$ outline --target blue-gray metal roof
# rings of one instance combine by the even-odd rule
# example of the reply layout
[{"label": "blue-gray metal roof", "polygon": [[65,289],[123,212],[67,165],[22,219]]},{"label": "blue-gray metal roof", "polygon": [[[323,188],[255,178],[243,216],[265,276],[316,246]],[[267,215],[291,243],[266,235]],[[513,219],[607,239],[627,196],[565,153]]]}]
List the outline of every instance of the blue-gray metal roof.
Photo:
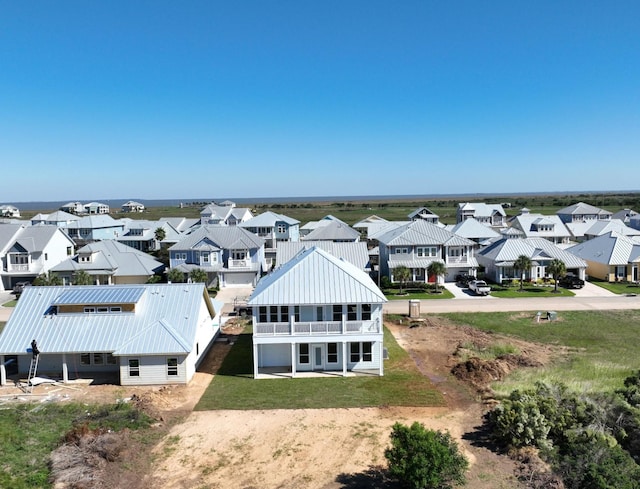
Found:
[{"label": "blue-gray metal roof", "polygon": [[[42,353],[54,353],[111,352],[115,355],[158,355],[187,353],[195,343],[197,329],[205,321],[212,325],[216,314],[203,284],[152,284],[120,286],[116,285],[55,287],[29,287],[25,289],[15,309],[0,336],[0,354],[24,354],[33,339],[37,340]],[[135,312],[91,313],[65,313],[51,314],[51,305],[63,303],[74,303],[85,293],[88,306],[96,296],[108,295],[112,290],[115,296],[121,295],[123,300],[132,300],[136,293],[140,294],[135,306]],[[70,293],[78,295],[70,302],[64,302]]]},{"label": "blue-gray metal roof", "polygon": [[146,289],[139,287],[104,287],[88,288],[72,288],[64,292],[52,301],[52,305],[58,305],[119,304],[136,304]]}]

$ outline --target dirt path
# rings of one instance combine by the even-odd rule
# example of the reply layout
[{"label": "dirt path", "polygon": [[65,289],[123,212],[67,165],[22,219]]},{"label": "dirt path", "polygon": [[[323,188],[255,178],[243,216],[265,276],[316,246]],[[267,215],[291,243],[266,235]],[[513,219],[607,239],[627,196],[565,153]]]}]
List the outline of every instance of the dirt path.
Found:
[{"label": "dirt path", "polygon": [[[490,450],[480,438],[478,431],[486,407],[474,390],[451,376],[452,354],[461,343],[474,341],[480,344],[496,341],[495,337],[470,329],[452,327],[430,321],[420,327],[410,328],[405,325],[387,324],[398,341],[411,355],[422,372],[430,378],[443,393],[448,404],[446,408],[392,408],[193,412],[184,422],[174,428],[153,453],[157,460],[152,473],[144,481],[145,487],[190,488],[296,489],[301,488],[336,489],[341,488],[390,488],[394,486],[383,478],[380,468],[385,466],[384,452],[392,424],[398,421],[407,424],[418,421],[430,428],[449,431],[458,441],[471,463],[467,486],[477,489],[515,488],[524,487],[515,478],[515,462]],[[543,360],[547,352],[541,350],[534,353]]]}]

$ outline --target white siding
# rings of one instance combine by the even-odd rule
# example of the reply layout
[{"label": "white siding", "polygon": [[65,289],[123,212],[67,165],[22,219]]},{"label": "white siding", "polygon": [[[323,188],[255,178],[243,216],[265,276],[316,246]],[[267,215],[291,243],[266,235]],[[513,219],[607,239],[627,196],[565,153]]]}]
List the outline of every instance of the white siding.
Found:
[{"label": "white siding", "polygon": [[291,367],[291,346],[288,344],[274,344],[272,345],[261,345],[259,349],[259,367],[275,367],[282,366]]},{"label": "white siding", "polygon": [[[121,385],[153,385],[162,384],[187,383],[186,375],[187,371],[186,360],[185,356],[177,356],[178,360],[178,376],[167,376],[167,358],[176,356],[169,356],[143,356],[137,357],[133,356],[123,357],[121,360],[120,373]],[[129,376],[129,359],[136,358],[140,361],[140,376]]]}]

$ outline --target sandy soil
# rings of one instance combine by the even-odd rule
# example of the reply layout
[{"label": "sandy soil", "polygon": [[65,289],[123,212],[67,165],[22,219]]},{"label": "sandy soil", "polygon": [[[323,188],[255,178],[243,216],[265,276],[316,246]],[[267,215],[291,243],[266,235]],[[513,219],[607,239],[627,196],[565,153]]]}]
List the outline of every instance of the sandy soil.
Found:
[{"label": "sandy soil", "polygon": [[[460,443],[471,464],[467,486],[480,489],[525,487],[515,479],[516,462],[491,450],[479,430],[487,404],[472,386],[451,376],[451,367],[460,360],[453,355],[463,343],[473,342],[481,346],[499,340],[494,336],[468,328],[459,328],[427,320],[418,327],[411,328],[406,325],[387,324],[399,342],[411,355],[422,372],[436,384],[447,400],[447,408],[392,408],[194,412],[182,423],[176,426],[154,451],[157,460],[154,470],[144,481],[150,487],[183,488],[316,488],[320,489],[394,487],[379,470],[385,466],[384,452],[392,425],[398,421],[408,425],[417,420],[429,428],[449,431]],[[553,352],[543,347],[522,342],[518,347],[540,363],[546,363]]]}]

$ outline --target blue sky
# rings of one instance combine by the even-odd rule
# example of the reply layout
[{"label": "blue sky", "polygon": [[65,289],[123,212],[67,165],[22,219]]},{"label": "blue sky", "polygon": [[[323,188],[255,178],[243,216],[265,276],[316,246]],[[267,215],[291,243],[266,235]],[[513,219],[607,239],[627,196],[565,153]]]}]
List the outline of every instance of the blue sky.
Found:
[{"label": "blue sky", "polygon": [[279,197],[615,190],[637,190],[640,146],[640,1],[400,1],[357,0],[191,1],[0,1],[0,195],[0,203],[40,200],[159,199]]}]

